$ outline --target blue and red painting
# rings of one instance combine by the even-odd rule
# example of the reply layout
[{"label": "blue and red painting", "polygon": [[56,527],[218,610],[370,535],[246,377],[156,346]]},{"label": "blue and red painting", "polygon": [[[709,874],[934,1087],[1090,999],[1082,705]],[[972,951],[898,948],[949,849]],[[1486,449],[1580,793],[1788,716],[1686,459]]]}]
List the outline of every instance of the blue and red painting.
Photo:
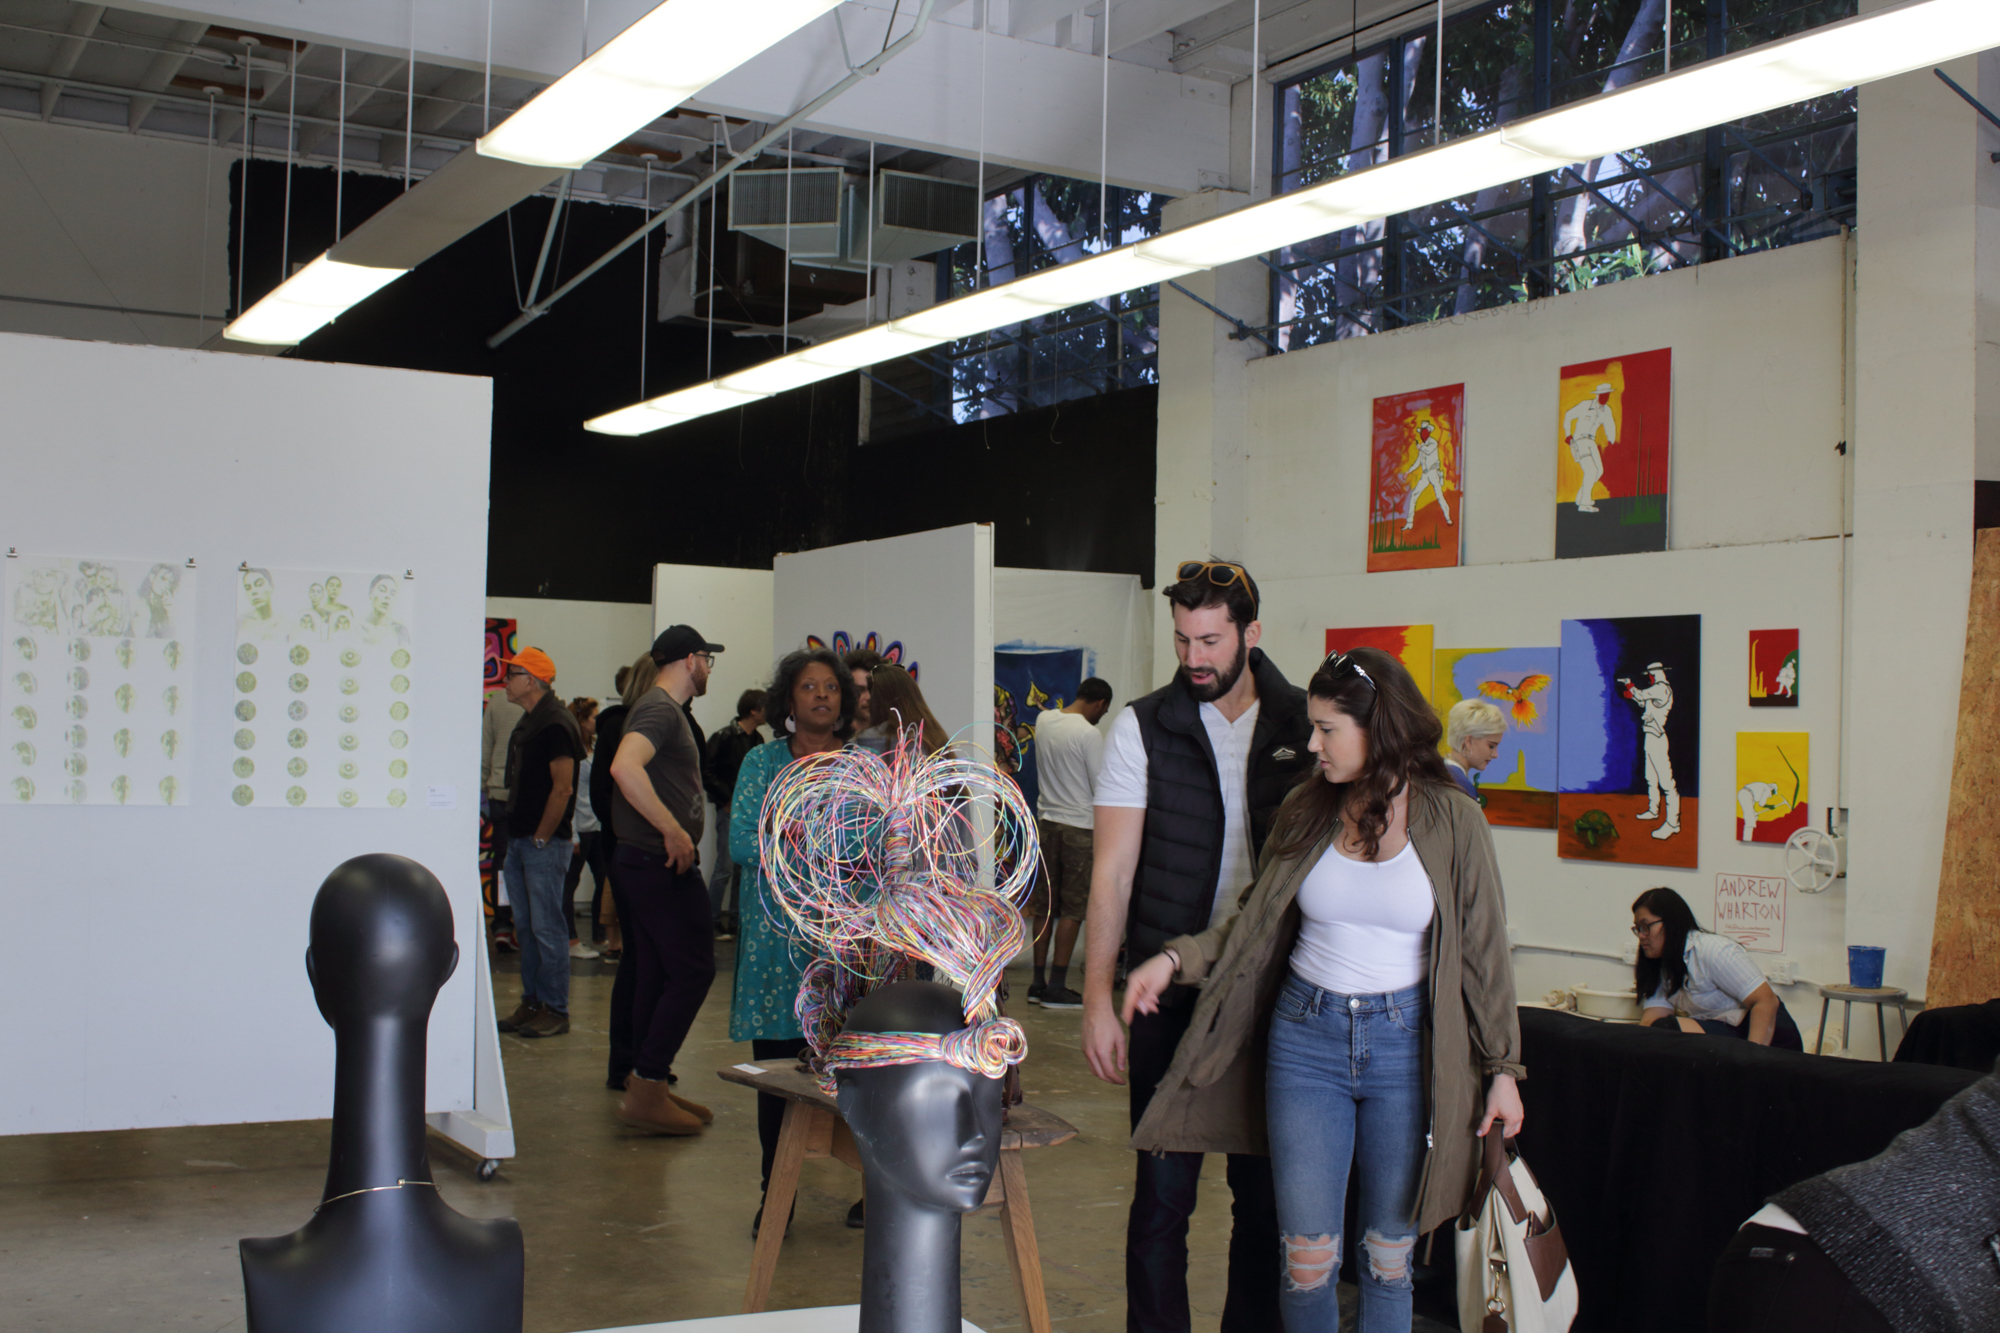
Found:
[{"label": "blue and red painting", "polygon": [[1565,858],[1694,868],[1697,864],[1700,753],[1701,621],[1700,615],[1563,620],[1559,677],[1558,769],[1558,853]]}]

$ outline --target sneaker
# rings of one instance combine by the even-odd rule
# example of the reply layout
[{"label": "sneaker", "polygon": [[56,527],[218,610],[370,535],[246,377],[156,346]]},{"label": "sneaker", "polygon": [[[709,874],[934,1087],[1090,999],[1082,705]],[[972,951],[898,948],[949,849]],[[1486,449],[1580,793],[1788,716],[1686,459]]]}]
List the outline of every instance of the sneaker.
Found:
[{"label": "sneaker", "polygon": [[569,944],[569,956],[573,959],[595,959],[602,956],[599,951],[576,940],[571,940]]},{"label": "sneaker", "polygon": [[635,1075],[628,1082],[628,1089],[620,1104],[619,1117],[628,1125],[670,1135],[692,1135],[701,1133],[703,1125],[699,1118],[677,1105],[665,1080],[649,1080]]},{"label": "sneaker", "polygon": [[515,1033],[541,1009],[538,1003],[524,999],[508,1016],[498,1021],[497,1028],[502,1033]]},{"label": "sneaker", "polygon": [[1080,1009],[1082,1005],[1082,996],[1067,987],[1050,986],[1044,994],[1040,1002],[1043,1007],[1054,1009]]},{"label": "sneaker", "polygon": [[518,952],[518,943],[515,932],[511,930],[495,931],[492,943],[494,952],[499,953],[509,953]]},{"label": "sneaker", "polygon": [[1048,989],[1047,982],[1032,982],[1028,988],[1027,997],[1029,1004],[1040,1005],[1044,1003],[1044,997]]},{"label": "sneaker", "polygon": [[527,1038],[553,1037],[567,1034],[571,1028],[568,1013],[544,1006],[539,1009],[535,1015],[516,1029],[517,1035]]}]

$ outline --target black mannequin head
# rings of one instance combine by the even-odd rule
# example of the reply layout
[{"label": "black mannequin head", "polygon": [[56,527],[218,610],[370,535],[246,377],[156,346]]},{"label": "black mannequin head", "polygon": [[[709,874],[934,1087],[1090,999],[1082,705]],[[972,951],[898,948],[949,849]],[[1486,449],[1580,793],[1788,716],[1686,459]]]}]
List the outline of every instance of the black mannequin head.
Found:
[{"label": "black mannequin head", "polygon": [[[920,1207],[955,1213],[970,1211],[984,1202],[997,1166],[1000,1143],[1002,1081],[938,1060],[914,1064],[838,1071],[839,1104],[867,1167],[870,1191],[889,1188]],[[884,986],[864,997],[848,1014],[847,1032],[911,1032],[944,1034],[965,1028],[961,996],[946,985],[908,980]]]},{"label": "black mannequin head", "polygon": [[322,884],[312,906],[306,966],[320,1012],[331,1026],[377,1018],[426,1020],[437,993],[454,971],[458,960],[450,904],[441,884],[431,872],[413,860],[389,854],[369,854],[342,863]]}]

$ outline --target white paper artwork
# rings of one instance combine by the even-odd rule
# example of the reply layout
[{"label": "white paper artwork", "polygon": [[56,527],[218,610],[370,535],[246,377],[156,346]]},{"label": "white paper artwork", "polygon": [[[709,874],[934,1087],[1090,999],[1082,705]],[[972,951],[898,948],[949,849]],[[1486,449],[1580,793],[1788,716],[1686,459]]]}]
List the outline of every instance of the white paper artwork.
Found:
[{"label": "white paper artwork", "polygon": [[413,681],[412,633],[415,588],[405,577],[377,570],[277,569],[250,567],[237,571],[233,730],[219,763],[230,764],[232,800],[243,806],[405,807],[412,787]]},{"label": "white paper artwork", "polygon": [[19,803],[185,805],[192,796],[191,782],[196,570],[179,562],[21,555],[5,560],[5,635],[0,650],[0,726],[6,738],[4,799]]}]

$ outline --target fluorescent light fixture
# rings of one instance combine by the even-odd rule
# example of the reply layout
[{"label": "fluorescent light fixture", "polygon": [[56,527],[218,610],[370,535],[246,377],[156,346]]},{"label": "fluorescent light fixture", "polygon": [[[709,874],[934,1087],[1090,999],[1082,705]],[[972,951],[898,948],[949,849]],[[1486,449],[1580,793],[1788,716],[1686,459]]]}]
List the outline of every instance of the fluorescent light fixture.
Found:
[{"label": "fluorescent light fixture", "polygon": [[835,0],[665,0],[579,63],[477,142],[479,154],[537,166],[576,168],[587,163],[726,74],[838,5]]},{"label": "fluorescent light fixture", "polygon": [[[725,378],[720,384],[763,396],[1198,270],[1225,264],[1485,189],[2000,46],[2000,0],[1907,0],[1902,4],[1708,62],[1349,174],[1166,234],[1032,274],[855,334],[845,335]],[[688,419],[692,389],[586,422],[594,432],[637,434]],[[728,407],[749,400],[740,392],[717,404]],[[644,409],[675,404],[673,416]]]},{"label": "fluorescent light fixture", "polygon": [[322,254],[225,327],[224,335],[233,340],[270,345],[293,345],[404,273],[406,269],[368,267],[335,261]]}]

